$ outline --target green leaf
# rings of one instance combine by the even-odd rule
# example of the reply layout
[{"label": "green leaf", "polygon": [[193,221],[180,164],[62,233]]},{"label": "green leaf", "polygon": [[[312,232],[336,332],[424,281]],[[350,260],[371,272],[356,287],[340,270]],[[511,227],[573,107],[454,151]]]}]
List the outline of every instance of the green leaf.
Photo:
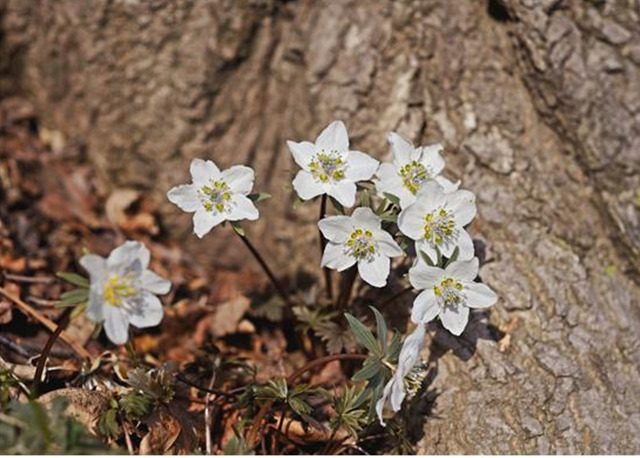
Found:
[{"label": "green leaf", "polygon": [[370,208],[371,206],[371,196],[369,190],[365,188],[361,191],[360,198],[360,206],[362,207],[366,207]]},{"label": "green leaf", "polygon": [[397,223],[398,219],[398,215],[388,213],[386,214],[379,215],[380,219],[385,222]]},{"label": "green leaf", "polygon": [[386,208],[389,203],[388,199],[384,198],[377,207],[374,212],[377,216],[386,212]]},{"label": "green leaf", "polygon": [[459,246],[456,246],[450,257],[445,264],[444,268],[453,262],[456,261],[459,255]]},{"label": "green leaf", "polygon": [[88,298],[89,290],[84,288],[80,288],[62,293],[60,301],[55,305],[58,307],[68,307],[87,302]]},{"label": "green leaf", "polygon": [[372,333],[363,323],[358,320],[352,315],[348,313],[344,314],[358,341],[360,343],[366,348],[374,354],[380,357],[380,348],[377,343]]},{"label": "green leaf", "polygon": [[256,203],[269,199],[272,197],[270,194],[264,192],[260,192],[260,193],[249,194],[247,197]]},{"label": "green leaf", "polygon": [[371,360],[373,362],[367,363],[371,359],[367,359],[365,363],[361,369],[353,375],[352,380],[357,382],[358,381],[363,381],[372,379],[379,374],[379,373],[384,367],[379,359]]},{"label": "green leaf", "polygon": [[435,266],[435,264],[433,261],[425,252],[421,251],[420,250],[420,254],[423,260],[430,266]]},{"label": "green leaf", "polygon": [[387,335],[388,329],[384,318],[380,312],[374,307],[370,305],[370,308],[373,312],[375,316],[377,329],[377,336],[379,343],[380,341],[380,346],[382,350],[382,354],[385,355],[387,351]]},{"label": "green leaf", "polygon": [[232,222],[230,223],[234,230],[237,234],[243,237],[246,235],[244,230],[242,227],[240,222]]},{"label": "green leaf", "polygon": [[396,196],[392,194],[384,192],[383,194],[387,200],[388,200],[395,205],[399,207],[400,205],[400,199]]},{"label": "green leaf", "polygon": [[89,288],[90,284],[88,279],[80,275],[74,273],[68,272],[58,272],[56,275],[63,280],[68,282],[76,286],[85,288]]},{"label": "green leaf", "polygon": [[391,363],[397,363],[402,344],[400,335],[396,332],[393,336],[391,340],[387,354],[387,360]]}]

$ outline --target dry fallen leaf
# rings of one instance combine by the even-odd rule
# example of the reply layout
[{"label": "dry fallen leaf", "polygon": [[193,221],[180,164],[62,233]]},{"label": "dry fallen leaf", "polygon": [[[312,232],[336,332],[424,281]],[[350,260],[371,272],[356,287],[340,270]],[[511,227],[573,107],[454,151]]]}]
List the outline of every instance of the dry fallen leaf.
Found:
[{"label": "dry fallen leaf", "polygon": [[115,225],[121,227],[126,224],[128,218],[125,211],[139,198],[140,194],[138,191],[131,189],[116,189],[111,193],[106,202],[105,207],[105,212],[108,219]]}]

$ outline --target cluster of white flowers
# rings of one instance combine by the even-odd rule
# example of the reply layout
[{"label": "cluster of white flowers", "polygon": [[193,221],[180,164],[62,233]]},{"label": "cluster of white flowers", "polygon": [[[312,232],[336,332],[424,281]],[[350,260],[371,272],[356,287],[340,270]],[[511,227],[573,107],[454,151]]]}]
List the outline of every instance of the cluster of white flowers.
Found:
[{"label": "cluster of white flowers", "polygon": [[[386,386],[377,406],[381,421],[383,406],[390,395],[393,411],[399,410],[405,395],[404,379],[418,361],[425,333],[425,324],[438,316],[445,328],[455,335],[461,335],[468,321],[470,308],[485,308],[496,302],[497,296],[485,285],[476,283],[479,261],[474,256],[473,241],[464,228],[476,215],[475,196],[469,191],[459,190],[460,183],[454,183],[440,175],[445,165],[440,144],[416,148],[410,141],[395,133],[388,134],[393,161],[382,164],[363,152],[351,150],[346,126],[340,121],[333,121],[314,141],[286,142],[299,169],[292,183],[297,195],[304,201],[326,194],[343,207],[355,206],[359,182],[373,181],[378,197],[397,203],[397,225],[401,236],[414,242],[416,258],[409,274],[411,285],[422,292],[415,298],[411,319],[418,326],[403,344],[396,373]],[[328,216],[319,221],[319,229],[327,241],[321,263],[322,267],[343,271],[355,265],[362,280],[374,287],[385,287],[390,272],[391,258],[400,257],[405,253],[391,234],[383,228],[383,219],[368,206],[360,206],[349,215]],[[211,160],[194,159],[191,164],[192,183],[175,187],[168,192],[168,199],[186,212],[193,212],[194,232],[201,238],[215,226],[225,221],[256,220],[260,215],[249,197],[254,181],[254,170],[244,166],[235,166],[221,172]],[[437,266],[444,257],[447,261],[446,266]]]},{"label": "cluster of white flowers", "polygon": [[[315,142],[287,143],[295,160],[301,168],[293,184],[300,198],[304,200],[326,193],[346,207],[354,205],[357,190],[355,182],[369,180],[375,174],[375,187],[379,197],[393,196],[399,204],[398,227],[402,235],[415,242],[416,260],[409,273],[410,282],[415,289],[423,291],[415,298],[411,319],[418,327],[404,342],[396,373],[386,386],[383,397],[378,401],[377,410],[381,420],[384,402],[390,395],[392,410],[399,411],[404,397],[404,378],[418,361],[427,322],[439,317],[444,327],[455,335],[460,335],[466,326],[470,308],[483,308],[493,305],[498,297],[485,285],[473,282],[477,276],[479,263],[475,257],[472,239],[464,228],[476,215],[475,196],[469,191],[459,190],[459,184],[440,176],[445,164],[441,154],[443,148],[439,144],[417,148],[408,140],[395,133],[388,134],[393,161],[377,165],[377,161],[360,152],[350,151],[347,130],[342,122],[336,121],[324,130]],[[341,272],[357,263],[359,274],[364,281],[375,287],[385,287],[390,270],[390,258],[401,256],[403,252],[391,234],[382,229],[382,219],[367,207],[359,207],[349,216],[329,216],[319,222],[319,228],[328,241],[321,265]],[[429,265],[423,256],[433,264],[444,256],[451,261],[445,268]]]}]

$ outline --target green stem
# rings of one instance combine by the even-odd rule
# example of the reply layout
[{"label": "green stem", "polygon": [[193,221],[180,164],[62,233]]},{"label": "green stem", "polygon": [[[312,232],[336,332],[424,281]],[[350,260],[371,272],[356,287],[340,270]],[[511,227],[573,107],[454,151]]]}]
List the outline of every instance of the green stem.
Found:
[{"label": "green stem", "polygon": [[290,299],[288,295],[271,270],[268,266],[263,258],[252,243],[248,239],[246,235],[242,235],[235,231],[234,232],[236,233],[256,259],[268,277],[278,293],[288,307],[293,307],[293,304]]}]

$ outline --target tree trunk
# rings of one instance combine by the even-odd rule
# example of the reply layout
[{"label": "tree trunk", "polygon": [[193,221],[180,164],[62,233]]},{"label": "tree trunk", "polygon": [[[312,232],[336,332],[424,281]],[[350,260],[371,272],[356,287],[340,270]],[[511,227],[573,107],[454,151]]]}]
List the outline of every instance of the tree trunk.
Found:
[{"label": "tree trunk", "polygon": [[[421,144],[444,142],[449,175],[477,194],[479,215],[470,230],[486,251],[481,276],[502,298],[490,312],[476,314],[460,340],[433,328],[427,353],[431,360],[430,408],[418,446],[420,453],[640,453],[640,262],[640,7],[637,1],[574,0],[406,1],[249,1],[113,0],[37,2],[6,0],[2,4],[2,67],[12,79],[5,79],[3,93],[17,86],[31,96],[46,126],[60,130],[73,142],[83,142],[102,181],[112,187],[139,187],[160,204],[176,236],[187,230],[188,218],[164,202],[167,188],[185,181],[190,157],[210,157],[225,166],[243,162],[257,169],[257,188],[276,196],[263,207],[261,222],[248,226],[271,254],[295,269],[316,270],[316,202],[293,212],[289,184],[293,165],[284,140],[313,140],[321,128],[335,118],[346,120],[354,146],[379,158],[386,158],[385,133],[394,129]],[[215,253],[232,253],[227,244],[218,242]]]}]

